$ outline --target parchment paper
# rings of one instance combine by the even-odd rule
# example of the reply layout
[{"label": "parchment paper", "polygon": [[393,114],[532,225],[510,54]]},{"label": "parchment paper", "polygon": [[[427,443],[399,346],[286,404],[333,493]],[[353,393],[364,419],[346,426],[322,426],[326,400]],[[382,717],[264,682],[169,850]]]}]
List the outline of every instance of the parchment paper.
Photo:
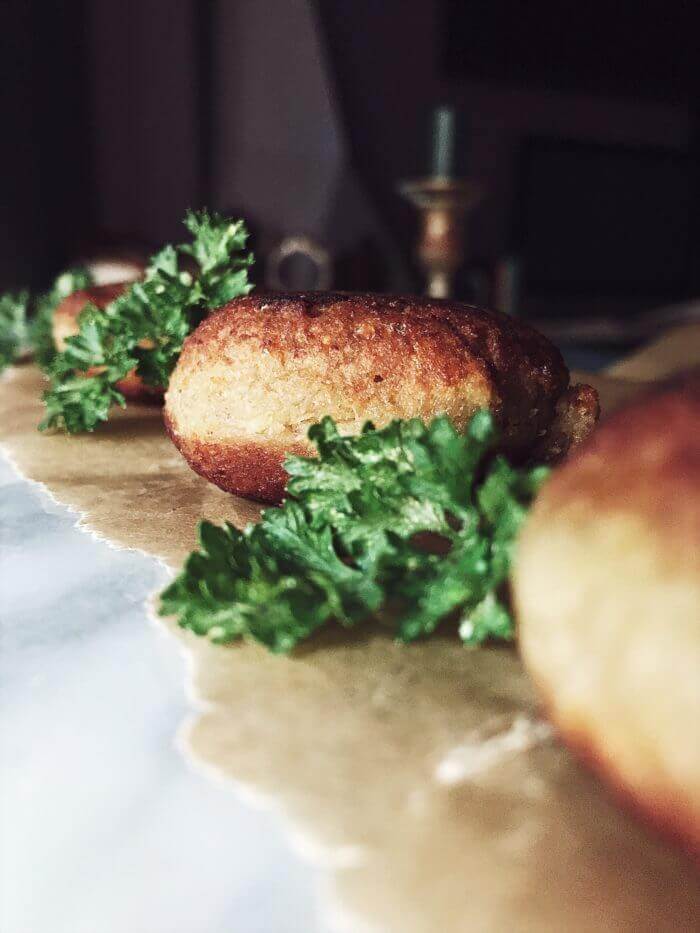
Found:
[{"label": "parchment paper", "polygon": [[[406,648],[371,630],[326,633],[289,658],[272,656],[254,645],[218,648],[168,625],[192,658],[193,686],[203,705],[186,733],[187,748],[197,760],[280,810],[308,855],[329,872],[336,914],[347,930],[430,931],[692,931],[700,926],[700,879],[695,869],[681,856],[624,813],[558,743],[539,716],[536,699],[513,648],[464,649],[450,633]],[[245,523],[258,515],[255,505],[224,494],[191,473],[162,431],[159,410],[132,406],[91,436],[39,435],[41,378],[34,366],[11,369],[0,382],[0,441],[23,475],[44,485],[57,500],[80,512],[85,527],[119,545],[144,550],[177,569],[194,542],[195,525],[201,517]],[[700,328],[685,328],[682,339],[674,338],[673,361],[663,350],[661,373],[700,361]],[[639,388],[621,378],[602,377],[596,380],[605,401],[615,404]],[[653,378],[653,350],[640,365],[616,368],[616,377]]]}]

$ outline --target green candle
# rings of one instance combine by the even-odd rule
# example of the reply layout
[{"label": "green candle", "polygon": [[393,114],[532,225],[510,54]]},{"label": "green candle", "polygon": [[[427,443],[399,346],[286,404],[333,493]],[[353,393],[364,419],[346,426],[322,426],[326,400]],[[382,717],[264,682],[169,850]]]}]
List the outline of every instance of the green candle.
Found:
[{"label": "green candle", "polygon": [[434,109],[433,120],[433,136],[432,175],[447,178],[452,176],[454,168],[455,138],[455,114],[453,108],[445,106]]}]

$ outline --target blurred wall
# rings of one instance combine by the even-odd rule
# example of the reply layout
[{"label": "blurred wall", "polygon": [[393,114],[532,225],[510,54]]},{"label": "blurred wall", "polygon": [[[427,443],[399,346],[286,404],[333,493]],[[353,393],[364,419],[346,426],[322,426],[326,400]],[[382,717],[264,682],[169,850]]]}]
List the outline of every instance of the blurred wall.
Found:
[{"label": "blurred wall", "polygon": [[0,33],[5,41],[0,99],[6,136],[2,154],[3,225],[0,243],[0,285],[41,280],[89,243],[124,235],[156,244],[178,236],[184,209],[202,204],[242,212],[251,222],[262,254],[282,237],[303,232],[321,240],[333,252],[340,285],[414,289],[422,283],[410,261],[416,234],[416,215],[395,193],[399,179],[429,171],[430,111],[445,99],[461,108],[469,125],[469,172],[488,194],[471,225],[471,258],[489,263],[508,250],[519,140],[532,134],[594,141],[688,147],[695,116],[684,106],[445,80],[441,60],[442,0],[284,0],[67,0],[55,6],[38,0],[5,0],[0,10]]},{"label": "blurred wall", "polygon": [[649,145],[685,149],[690,143],[692,122],[688,109],[682,106],[596,98],[548,91],[508,90],[472,84],[455,89],[454,98],[470,117],[472,130],[471,170],[488,195],[475,219],[479,239],[474,244],[475,253],[481,257],[496,257],[509,246],[511,215],[520,141],[530,135],[614,144]]},{"label": "blurred wall", "polygon": [[88,39],[85,28],[85,4],[80,0],[66,0],[61,4],[43,4],[38,0],[4,0],[0,6],[0,125],[3,129],[0,150],[0,288],[43,285],[48,272],[67,261],[82,231],[92,224],[93,177],[91,140],[88,125],[90,116],[84,90],[90,79],[87,58]]},{"label": "blurred wall", "polygon": [[198,0],[92,0],[88,5],[88,26],[90,38],[90,96],[96,185],[95,216],[98,229],[109,234],[134,235],[157,244],[180,235],[180,221],[186,208],[200,204],[200,153],[199,146],[197,12]]},{"label": "blurred wall", "polygon": [[528,90],[475,82],[450,82],[444,77],[441,59],[444,4],[436,0],[413,3],[396,0],[319,0],[319,8],[326,31],[354,157],[405,252],[410,251],[415,229],[414,218],[392,193],[396,179],[429,171],[430,109],[445,99],[457,106],[468,125],[470,175],[482,186],[487,196],[473,218],[471,252],[476,259],[491,261],[508,249],[511,226],[511,208],[520,139],[533,135],[610,143],[643,144],[687,148],[692,140],[693,116],[687,106],[552,91],[546,89]]},{"label": "blurred wall", "polygon": [[[375,287],[400,288],[409,285],[404,263],[350,161],[349,151],[314,4],[307,0],[238,0],[234,3],[219,0],[125,0],[118,6],[108,0],[92,0],[89,21],[94,79],[90,89],[93,115],[97,227],[108,235],[133,234],[156,243],[179,236],[179,221],[187,207],[205,205],[244,216],[255,233],[254,244],[261,257],[283,237],[299,234],[311,235],[331,250],[340,284],[355,284],[353,277]],[[259,282],[265,274],[262,260],[254,273]]]},{"label": "blurred wall", "polygon": [[369,287],[404,288],[408,285],[405,269],[381,218],[353,166],[323,34],[319,27],[315,5],[309,0],[241,0],[217,4],[213,47],[215,67],[213,201],[247,217],[262,236],[262,252],[282,237],[299,234],[314,237],[331,250],[336,264],[336,280],[346,287],[363,283],[353,280],[352,260],[362,267],[356,273]]}]

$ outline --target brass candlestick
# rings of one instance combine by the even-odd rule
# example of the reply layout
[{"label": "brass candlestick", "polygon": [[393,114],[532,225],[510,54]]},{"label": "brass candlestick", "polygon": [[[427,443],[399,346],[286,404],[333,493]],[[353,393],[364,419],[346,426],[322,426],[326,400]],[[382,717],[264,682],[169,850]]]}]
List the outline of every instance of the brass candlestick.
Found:
[{"label": "brass candlestick", "polygon": [[481,192],[476,185],[465,179],[454,179],[436,176],[436,177],[404,181],[399,184],[398,191],[421,212],[421,232],[417,250],[417,256],[427,275],[427,294],[432,297],[441,298],[451,297],[454,276],[464,257],[465,216],[481,199]]}]

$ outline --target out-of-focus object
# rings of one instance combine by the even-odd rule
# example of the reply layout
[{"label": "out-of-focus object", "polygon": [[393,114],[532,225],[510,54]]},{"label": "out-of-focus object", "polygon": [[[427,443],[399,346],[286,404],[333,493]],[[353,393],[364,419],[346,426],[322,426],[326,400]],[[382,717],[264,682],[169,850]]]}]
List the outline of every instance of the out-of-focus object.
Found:
[{"label": "out-of-focus object", "polygon": [[602,371],[594,372],[572,370],[572,381],[589,383],[597,390],[603,415],[608,415],[630,401],[660,380],[669,378],[674,375],[700,366],[700,322],[678,327],[668,331],[655,341],[646,345],[627,357]]},{"label": "out-of-focus object", "polygon": [[398,186],[398,192],[420,212],[421,228],[417,250],[418,259],[427,276],[426,294],[434,298],[447,298],[452,296],[455,274],[463,262],[465,250],[465,219],[467,214],[481,199],[480,189],[467,178],[453,178],[455,167],[457,129],[454,108],[442,106],[435,109],[433,116],[431,177],[402,181]]},{"label": "out-of-focus object", "polygon": [[[52,331],[56,349],[60,352],[66,348],[66,339],[79,333],[78,316],[89,303],[102,309],[125,292],[128,282],[117,283],[97,285],[75,292],[64,299],[57,307],[54,313]],[[117,388],[131,402],[154,402],[162,400],[163,388],[146,385],[134,370],[115,384]]]},{"label": "out-of-focus object", "polygon": [[427,275],[427,295],[436,298],[447,298],[452,294],[454,276],[463,261],[465,249],[465,216],[481,199],[481,193],[478,187],[469,180],[434,177],[400,182],[398,191],[421,212],[421,231],[417,251],[418,258]]},{"label": "out-of-focus object", "polygon": [[66,348],[66,339],[75,336],[79,333],[79,327],[78,318],[86,306],[90,304],[102,309],[124,293],[126,287],[126,283],[112,283],[97,285],[76,291],[64,298],[57,306],[53,314],[52,327],[52,333],[56,350],[62,353]]},{"label": "out-of-focus object", "polygon": [[684,325],[700,327],[700,301],[696,300],[664,307],[641,313],[632,318],[623,318],[591,313],[588,318],[566,317],[528,319],[535,327],[556,343],[599,344],[603,342],[620,346],[627,346],[644,341],[648,341],[667,331],[671,327]]},{"label": "out-of-focus object", "polygon": [[611,416],[548,482],[536,502],[519,541],[514,578],[514,597],[519,623],[519,640],[524,661],[542,694],[545,706],[564,738],[605,780],[663,831],[681,840],[696,858],[700,858],[700,494],[700,370],[696,370],[646,392]]},{"label": "out-of-focus object", "polygon": [[265,278],[266,286],[272,290],[285,291],[312,290],[327,290],[332,286],[333,268],[330,253],[318,242],[307,236],[291,236],[282,240],[267,256]]},{"label": "out-of-focus object", "polygon": [[494,270],[493,291],[491,306],[497,310],[510,315],[516,315],[518,311],[518,297],[520,270],[519,260],[512,256],[506,256],[497,263]]},{"label": "out-of-focus object", "polygon": [[109,285],[136,281],[144,275],[148,260],[147,256],[128,252],[113,252],[91,256],[87,256],[80,261],[80,265],[88,269],[96,285]]},{"label": "out-of-focus object", "polygon": [[[675,328],[667,332],[653,343],[642,348],[632,355],[610,367],[606,372],[613,377],[640,381],[664,379],[684,369],[700,367],[700,313],[695,322]],[[700,305],[695,306],[700,312]]]},{"label": "out-of-focus object", "polygon": [[434,110],[433,127],[432,173],[434,177],[448,178],[452,177],[454,169],[455,123],[455,114],[452,107],[442,106]]}]

